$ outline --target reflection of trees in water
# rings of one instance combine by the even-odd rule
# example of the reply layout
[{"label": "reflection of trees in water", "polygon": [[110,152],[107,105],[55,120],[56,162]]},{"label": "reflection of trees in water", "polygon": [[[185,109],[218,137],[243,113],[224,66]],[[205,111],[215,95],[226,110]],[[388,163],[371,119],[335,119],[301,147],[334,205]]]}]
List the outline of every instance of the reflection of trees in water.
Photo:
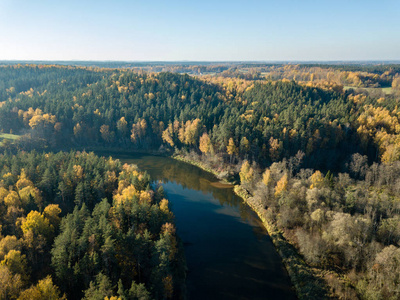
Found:
[{"label": "reflection of trees in water", "polygon": [[218,200],[221,205],[226,204],[235,207],[241,203],[241,199],[235,195],[231,189],[223,189],[214,187],[210,183],[218,180],[210,174],[194,166],[177,161],[169,161],[160,169],[163,182],[174,182],[181,185],[182,187],[200,191],[206,194],[210,193],[214,198]]},{"label": "reflection of trees in water", "polygon": [[233,207],[237,207],[239,211],[241,219],[248,221],[253,225],[259,224],[257,217],[243,201],[241,198],[234,194],[233,189],[229,188],[218,188],[210,184],[219,180],[210,173],[206,172],[195,166],[168,158],[153,156],[137,156],[132,159],[126,156],[120,158],[122,162],[137,164],[141,170],[148,172],[152,179],[156,182],[160,180],[165,183],[175,183],[180,185],[185,189],[189,189],[201,191],[204,194],[210,194],[219,201],[220,205],[227,205]]},{"label": "reflection of trees in water", "polygon": [[233,207],[238,207],[240,217],[244,220],[251,220],[252,225],[256,225],[258,219],[248,206],[243,201],[241,198],[235,195],[232,188],[219,188],[210,184],[219,181],[214,176],[204,171],[197,167],[181,162],[168,159],[163,159],[165,160],[158,163],[156,168],[161,180],[166,183],[169,182],[175,182],[185,188],[201,191],[205,194],[211,194],[214,198],[218,200],[221,205],[227,205]]}]

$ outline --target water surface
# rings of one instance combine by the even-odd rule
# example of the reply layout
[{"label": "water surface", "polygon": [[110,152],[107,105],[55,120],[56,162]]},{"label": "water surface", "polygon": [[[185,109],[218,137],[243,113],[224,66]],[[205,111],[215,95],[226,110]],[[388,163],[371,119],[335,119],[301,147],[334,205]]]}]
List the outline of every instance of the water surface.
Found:
[{"label": "water surface", "polygon": [[211,174],[191,165],[168,158],[162,157],[136,154],[132,155],[111,155],[115,158],[119,158],[123,162],[137,164],[141,170],[148,172],[153,180],[161,181],[176,218],[177,231],[184,243],[188,269],[187,280],[187,300],[207,299],[296,299],[288,276],[270,238],[258,217],[242,200],[234,194],[232,188],[217,184],[218,180]]}]

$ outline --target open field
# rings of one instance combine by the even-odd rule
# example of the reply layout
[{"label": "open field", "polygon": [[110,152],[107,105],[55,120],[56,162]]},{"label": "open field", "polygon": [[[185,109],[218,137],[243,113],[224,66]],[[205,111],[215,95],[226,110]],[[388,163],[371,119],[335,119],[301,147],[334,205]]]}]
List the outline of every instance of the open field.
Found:
[{"label": "open field", "polygon": [[2,145],[2,141],[5,140],[15,141],[16,140],[20,138],[20,136],[18,135],[2,133],[0,133],[0,146]]},{"label": "open field", "polygon": [[365,90],[369,92],[376,90],[382,90],[382,92],[386,94],[390,94],[392,93],[392,89],[391,87],[379,88],[369,88],[359,87],[347,86],[343,86],[344,90],[352,89],[356,90],[357,89]]}]

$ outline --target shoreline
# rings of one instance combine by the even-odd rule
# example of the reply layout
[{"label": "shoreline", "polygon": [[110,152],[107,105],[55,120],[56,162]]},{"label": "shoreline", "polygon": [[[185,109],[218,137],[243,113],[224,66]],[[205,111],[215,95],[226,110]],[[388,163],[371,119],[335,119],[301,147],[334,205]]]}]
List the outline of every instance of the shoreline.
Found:
[{"label": "shoreline", "polygon": [[[249,193],[240,186],[226,180],[222,180],[225,182],[232,185],[234,193],[238,196],[257,214],[271,239],[277,251],[288,274],[298,299],[303,300],[316,299],[335,299],[330,296],[329,289],[322,277],[326,274],[321,274],[322,270],[317,270],[308,265],[301,257],[297,250],[283,235],[281,231],[276,226],[273,221],[268,219],[267,214],[267,210],[259,203],[254,200]],[[211,173],[218,178],[219,173],[216,171],[204,165],[202,162],[189,159],[181,155],[170,156],[170,158],[193,165],[207,172]]]},{"label": "shoreline", "polygon": [[129,155],[133,153],[140,154],[147,154],[168,157],[178,161],[184,162],[197,167],[212,174],[224,184],[230,185],[233,189],[234,193],[242,199],[258,216],[271,239],[275,248],[282,260],[283,265],[287,272],[297,297],[301,300],[306,300],[313,299],[317,300],[322,299],[336,299],[331,296],[328,286],[323,278],[330,272],[311,267],[304,261],[296,248],[284,237],[282,232],[277,227],[273,220],[268,218],[267,211],[262,205],[254,200],[248,192],[239,185],[224,178],[219,178],[219,172],[205,165],[201,161],[190,159],[181,154],[177,155],[162,153],[159,151],[137,151],[129,149],[112,149],[100,147],[89,147],[79,150],[81,151],[94,152],[99,155],[100,154],[117,152]]}]

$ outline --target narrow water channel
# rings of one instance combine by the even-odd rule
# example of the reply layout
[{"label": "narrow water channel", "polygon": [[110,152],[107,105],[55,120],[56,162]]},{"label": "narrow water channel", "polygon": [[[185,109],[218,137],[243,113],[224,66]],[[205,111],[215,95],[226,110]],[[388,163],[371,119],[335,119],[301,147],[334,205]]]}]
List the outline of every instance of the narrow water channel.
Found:
[{"label": "narrow water channel", "polygon": [[162,157],[136,154],[128,155],[112,154],[113,158],[118,158],[123,162],[135,164],[142,170],[148,172],[154,181],[161,181],[175,215],[178,233],[183,241],[188,266],[187,283],[187,300],[224,299],[296,299],[289,278],[275,249],[272,242],[257,215],[238,197],[234,194],[232,188],[219,184],[217,179],[211,174],[191,165],[168,158]]}]

